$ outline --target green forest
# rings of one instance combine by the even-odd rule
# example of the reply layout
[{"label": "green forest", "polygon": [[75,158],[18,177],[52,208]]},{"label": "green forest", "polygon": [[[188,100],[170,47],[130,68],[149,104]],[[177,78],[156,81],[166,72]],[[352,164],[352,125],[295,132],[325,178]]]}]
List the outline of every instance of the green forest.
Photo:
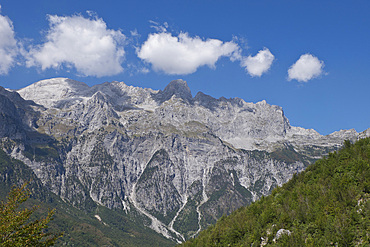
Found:
[{"label": "green forest", "polygon": [[353,144],[346,140],[343,149],[330,154],[311,165],[302,173],[294,175],[289,182],[273,190],[271,195],[264,197],[248,206],[239,209],[228,216],[223,216],[218,222],[202,232],[197,237],[182,244],[182,246],[309,246],[370,246],[370,138],[365,138]]}]

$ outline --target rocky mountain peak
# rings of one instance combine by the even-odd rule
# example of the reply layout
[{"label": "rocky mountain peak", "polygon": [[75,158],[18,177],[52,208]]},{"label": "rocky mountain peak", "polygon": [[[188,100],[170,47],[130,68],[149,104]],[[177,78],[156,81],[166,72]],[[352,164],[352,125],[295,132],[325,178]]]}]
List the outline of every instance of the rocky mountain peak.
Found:
[{"label": "rocky mountain peak", "polygon": [[89,86],[83,82],[76,81],[68,78],[54,78],[50,79],[46,79],[41,81],[39,81],[27,87],[20,90],[18,91],[26,91],[26,89],[31,87],[36,88],[38,88],[41,92],[41,90],[45,90],[50,91],[48,90],[56,89],[64,91],[68,90],[68,91],[76,93],[87,90],[89,90]]},{"label": "rocky mountain peak", "polygon": [[197,101],[203,102],[206,101],[212,101],[216,100],[216,99],[209,95],[202,93],[204,92],[199,91],[194,98],[196,102]]},{"label": "rocky mountain peak", "polygon": [[169,83],[161,93],[162,99],[162,101],[165,101],[169,99],[174,95],[185,100],[189,100],[188,101],[192,99],[192,96],[191,91],[187,84],[187,82],[180,79],[176,80],[174,80]]},{"label": "rocky mountain peak", "polygon": [[[344,130],[324,137],[315,131],[291,126],[280,107],[261,101],[257,103],[248,103],[238,98],[227,99],[223,97],[217,99],[200,92],[193,98],[187,83],[182,80],[171,81],[163,91],[128,86],[121,82],[105,83],[89,87],[85,84],[63,78],[57,78],[39,82],[18,91],[24,100],[16,92],[0,89],[0,147],[13,157],[26,163],[47,188],[75,207],[85,209],[94,203],[110,208],[123,209],[128,217],[138,218],[138,213],[142,215],[143,225],[148,225],[163,236],[179,241],[190,238],[225,214],[229,214],[233,210],[271,192],[272,188],[282,185],[295,173],[302,171],[309,162],[341,147],[344,140],[356,140],[370,135],[370,129],[359,134],[354,130]],[[32,101],[44,106],[36,106]]]},{"label": "rocky mountain peak", "polygon": [[209,109],[214,110],[218,107],[218,103],[217,99],[213,98],[213,97],[203,93],[204,92],[198,92],[194,98],[194,101],[200,105],[201,105]]},{"label": "rocky mountain peak", "polygon": [[66,78],[54,78],[40,81],[30,85],[17,91],[23,98],[32,100],[39,104],[43,105],[47,107],[53,107],[56,101],[62,100],[74,97],[78,95],[82,95],[90,89],[88,85],[82,82],[77,81]]},{"label": "rocky mountain peak", "polygon": [[102,102],[104,102],[104,104],[107,100],[105,94],[100,91],[98,91],[92,95],[91,100],[92,100],[99,103]]}]

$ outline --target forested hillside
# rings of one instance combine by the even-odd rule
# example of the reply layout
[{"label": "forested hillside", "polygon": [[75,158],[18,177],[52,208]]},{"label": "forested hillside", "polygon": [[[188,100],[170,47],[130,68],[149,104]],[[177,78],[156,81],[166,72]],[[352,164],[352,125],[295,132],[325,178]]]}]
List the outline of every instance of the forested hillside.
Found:
[{"label": "forested hillside", "polygon": [[204,231],[196,238],[184,243],[183,246],[323,246],[370,246],[370,137],[352,144],[347,140],[343,149],[333,153],[311,165],[303,172],[294,176],[289,182],[273,190],[271,195],[264,197],[247,207],[241,208],[227,217],[223,217],[213,226]]}]

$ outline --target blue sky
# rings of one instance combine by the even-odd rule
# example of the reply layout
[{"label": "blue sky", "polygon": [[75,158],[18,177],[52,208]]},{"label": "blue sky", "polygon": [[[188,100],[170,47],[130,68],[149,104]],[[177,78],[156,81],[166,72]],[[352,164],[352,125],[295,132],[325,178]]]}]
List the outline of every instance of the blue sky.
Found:
[{"label": "blue sky", "polygon": [[40,80],[55,77],[66,77],[84,82],[91,85],[108,81],[122,81],[129,85],[162,89],[172,80],[180,78],[186,80],[194,96],[199,90],[216,98],[223,96],[227,98],[238,97],[250,103],[265,100],[270,104],[281,106],[292,125],[314,129],[323,135],[342,129],[354,129],[362,131],[370,127],[370,80],[370,0],[275,1],[238,0],[232,1],[211,0],[125,1],[107,0],[103,1],[39,0],[32,1],[18,0],[0,0],[0,86],[18,89]]}]

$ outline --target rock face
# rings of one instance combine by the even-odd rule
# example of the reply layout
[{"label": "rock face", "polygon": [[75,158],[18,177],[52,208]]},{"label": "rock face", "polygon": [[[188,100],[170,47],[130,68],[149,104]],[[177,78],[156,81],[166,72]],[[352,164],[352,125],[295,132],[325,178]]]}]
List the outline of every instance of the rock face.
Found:
[{"label": "rock face", "polygon": [[[48,189],[76,207],[84,208],[94,203],[121,210],[128,214],[134,211],[140,213],[149,220],[143,222],[161,234],[176,241],[181,241],[193,236],[220,217],[269,193],[274,187],[284,184],[294,173],[302,171],[313,160],[339,148],[345,139],[353,140],[370,135],[369,129],[361,134],[353,130],[340,131],[324,137],[315,131],[291,126],[280,107],[267,104],[264,100],[253,105],[241,99],[213,98],[200,92],[194,98],[185,80],[172,81],[163,91],[128,86],[122,82],[105,83],[91,87],[83,83],[63,78],[56,78],[38,82],[15,92],[0,89],[0,123],[9,123],[0,127],[2,149],[15,158],[21,160],[30,167]],[[34,136],[42,136],[47,138],[35,140]]]},{"label": "rock face", "polygon": [[18,93],[9,91],[1,87],[0,88],[0,138],[7,137],[14,139],[20,139],[25,140],[27,137],[27,131],[31,131],[33,128],[37,127],[36,122],[40,114],[38,112],[34,111],[32,107],[36,107],[36,104],[32,101],[28,101],[23,99]]}]

